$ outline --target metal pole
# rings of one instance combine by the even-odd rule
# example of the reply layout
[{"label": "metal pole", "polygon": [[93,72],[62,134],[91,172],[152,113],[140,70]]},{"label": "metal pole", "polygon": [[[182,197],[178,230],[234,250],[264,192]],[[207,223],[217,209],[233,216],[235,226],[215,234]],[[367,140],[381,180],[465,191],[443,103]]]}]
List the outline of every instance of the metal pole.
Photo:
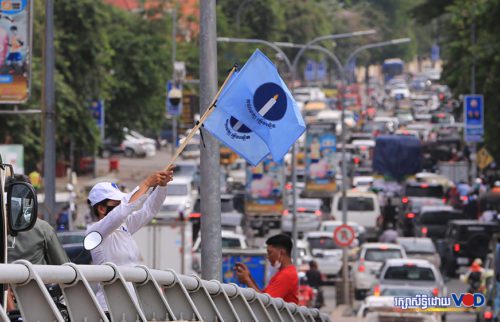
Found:
[{"label": "metal pole", "polygon": [[[176,58],[176,30],[177,26],[176,17],[177,9],[173,7],[172,12],[172,75],[173,85],[171,86],[175,87],[176,85],[175,64]],[[177,116],[173,114],[172,135],[172,156],[173,154],[174,156],[177,145]]]},{"label": "metal pole", "polygon": [[[477,145],[476,143],[471,143],[470,154],[471,164],[471,168],[470,175],[471,173],[471,178],[470,182],[473,182],[477,176],[477,161],[476,157]],[[471,94],[476,94],[476,67],[475,60],[476,60],[474,55],[470,58],[472,59],[471,70],[471,82],[470,87]],[[472,19],[471,28],[471,47],[474,48],[476,41],[476,28],[475,17],[476,5],[474,0],[473,5]]]},{"label": "metal pole", "polygon": [[56,161],[55,130],[55,97],[54,78],[55,60],[54,37],[54,11],[53,0],[45,0],[45,24],[44,59],[44,94],[43,98],[44,110],[44,125],[45,129],[44,134],[45,135],[44,142],[44,172],[43,176],[44,184],[44,194],[45,192],[44,204],[45,208],[44,219],[50,223],[55,225],[55,183]]},{"label": "metal pole", "polygon": [[[201,198],[201,235],[204,241],[201,245],[202,278],[209,280],[214,279],[221,280],[222,246],[221,241],[220,194],[219,161],[220,157],[218,141],[206,131],[204,131],[204,145],[200,143],[201,155],[201,184],[200,188]],[[200,113],[203,114],[209,106],[217,91],[217,57],[216,24],[216,0],[205,0],[200,2]]]}]

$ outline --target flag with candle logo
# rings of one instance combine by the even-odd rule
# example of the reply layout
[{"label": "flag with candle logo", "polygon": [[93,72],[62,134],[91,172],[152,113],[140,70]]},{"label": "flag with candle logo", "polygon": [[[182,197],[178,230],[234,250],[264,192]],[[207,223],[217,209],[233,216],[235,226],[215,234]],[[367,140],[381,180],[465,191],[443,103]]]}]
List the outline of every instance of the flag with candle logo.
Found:
[{"label": "flag with candle logo", "polygon": [[[213,111],[203,124],[204,128],[230,148],[254,166],[256,166],[269,154],[269,150],[265,142],[255,133],[237,119],[216,106]],[[236,72],[228,82],[228,85],[232,83],[238,74]],[[222,95],[227,91],[228,86],[226,85],[221,94]]]},{"label": "flag with candle logo", "polygon": [[244,127],[257,134],[267,146],[274,160],[280,162],[291,146],[302,134],[305,130],[305,124],[297,105],[289,90],[279,75],[276,67],[258,48],[252,55],[244,66],[228,84],[218,99],[216,110],[222,110],[238,121],[231,127],[237,131]]}]

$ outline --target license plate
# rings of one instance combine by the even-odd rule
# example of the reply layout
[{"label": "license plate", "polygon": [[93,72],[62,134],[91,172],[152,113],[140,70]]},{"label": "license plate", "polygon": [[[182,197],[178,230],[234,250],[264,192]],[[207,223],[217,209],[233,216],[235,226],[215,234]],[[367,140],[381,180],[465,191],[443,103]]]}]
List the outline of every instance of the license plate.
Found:
[{"label": "license plate", "polygon": [[467,265],[469,262],[469,258],[466,258],[461,257],[457,258],[457,264],[462,265]]}]

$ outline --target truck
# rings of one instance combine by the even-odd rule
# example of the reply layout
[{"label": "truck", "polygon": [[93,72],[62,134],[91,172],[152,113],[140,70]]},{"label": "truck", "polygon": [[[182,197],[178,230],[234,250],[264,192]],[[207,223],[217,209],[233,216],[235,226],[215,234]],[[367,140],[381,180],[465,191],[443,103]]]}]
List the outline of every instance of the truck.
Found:
[{"label": "truck", "polygon": [[373,171],[401,182],[406,177],[420,172],[422,168],[421,161],[421,149],[420,140],[412,136],[385,135],[376,137],[375,147],[373,155]]}]

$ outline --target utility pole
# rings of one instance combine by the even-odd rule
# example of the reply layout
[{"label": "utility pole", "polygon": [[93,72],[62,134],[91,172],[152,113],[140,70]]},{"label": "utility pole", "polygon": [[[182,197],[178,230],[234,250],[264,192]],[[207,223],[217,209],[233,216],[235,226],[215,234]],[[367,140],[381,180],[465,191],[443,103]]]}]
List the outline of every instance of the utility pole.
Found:
[{"label": "utility pole", "polygon": [[[471,178],[470,182],[472,183],[477,177],[477,157],[476,153],[477,149],[477,145],[475,142],[470,144],[470,153],[471,167],[470,172]],[[471,74],[470,93],[471,95],[476,94],[476,68],[475,61],[476,59],[473,53],[471,59],[472,60],[471,69]],[[476,43],[476,26],[475,17],[476,5],[474,0],[473,5],[472,19],[471,28],[471,47],[473,51]]]},{"label": "utility pole", "polygon": [[44,84],[43,99],[44,137],[44,171],[43,175],[44,189],[44,205],[46,210],[44,214],[44,219],[53,225],[55,222],[55,170],[56,157],[55,134],[55,97],[54,78],[55,60],[54,37],[54,5],[53,0],[45,0],[45,30],[44,53]]},{"label": "utility pole", "polygon": [[[208,280],[221,280],[222,248],[221,238],[220,193],[219,161],[220,157],[218,141],[206,131],[203,130],[204,143],[200,143],[201,157],[201,184],[200,188],[201,198],[201,236],[203,240],[201,247],[202,278]],[[200,115],[203,115],[208,108],[217,91],[217,50],[216,27],[216,0],[202,0],[200,6]]]}]

